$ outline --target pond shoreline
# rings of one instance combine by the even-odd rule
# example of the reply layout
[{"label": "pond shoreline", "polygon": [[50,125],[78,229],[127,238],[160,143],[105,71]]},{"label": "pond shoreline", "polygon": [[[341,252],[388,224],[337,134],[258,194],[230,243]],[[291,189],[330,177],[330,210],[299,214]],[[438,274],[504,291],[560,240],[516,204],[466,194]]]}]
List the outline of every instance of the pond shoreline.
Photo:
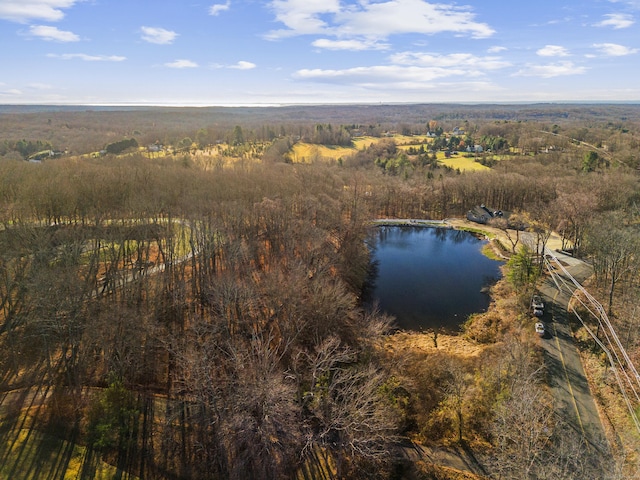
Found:
[{"label": "pond shoreline", "polygon": [[392,226],[407,227],[444,228],[464,231],[468,232],[477,238],[488,241],[488,246],[494,255],[490,255],[483,247],[482,253],[489,258],[506,262],[510,257],[501,238],[504,237],[504,232],[490,226],[477,224],[461,218],[450,218],[442,220],[412,219],[378,219],[373,221],[372,225],[376,227]]},{"label": "pond shoreline", "polygon": [[379,301],[383,310],[396,317],[399,329],[417,331],[433,329],[455,332],[472,312],[485,312],[491,302],[490,287],[501,278],[500,266],[505,260],[494,253],[495,247],[484,232],[454,226],[445,221],[439,221],[382,219],[375,222],[375,226],[383,229],[372,229],[372,249],[376,252],[372,257],[372,274],[367,284],[370,289],[363,295],[365,303],[374,304]]}]

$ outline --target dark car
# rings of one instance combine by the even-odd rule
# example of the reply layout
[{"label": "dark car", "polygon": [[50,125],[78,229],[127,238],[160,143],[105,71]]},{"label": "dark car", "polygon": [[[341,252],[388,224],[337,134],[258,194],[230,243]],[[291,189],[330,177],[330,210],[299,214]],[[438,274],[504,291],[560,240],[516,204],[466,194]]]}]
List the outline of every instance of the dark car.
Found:
[{"label": "dark car", "polygon": [[533,295],[532,299],[531,306],[534,309],[538,309],[543,310],[544,308],[544,304],[540,295]]}]

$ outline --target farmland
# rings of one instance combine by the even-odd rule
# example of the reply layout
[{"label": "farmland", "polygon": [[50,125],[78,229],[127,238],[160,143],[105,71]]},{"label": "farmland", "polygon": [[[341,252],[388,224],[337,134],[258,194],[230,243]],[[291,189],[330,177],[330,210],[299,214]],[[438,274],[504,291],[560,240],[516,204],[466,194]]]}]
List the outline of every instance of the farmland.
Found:
[{"label": "farmland", "polygon": [[[417,151],[422,147],[423,151],[429,151],[432,142],[428,137],[419,135],[414,136],[406,135],[389,135],[384,137],[356,137],[353,141],[353,147],[330,146],[298,142],[290,150],[289,157],[293,163],[310,163],[320,161],[341,161],[382,141],[393,141],[399,150],[415,157]],[[488,170],[488,167],[478,162],[473,155],[461,155],[449,156],[443,151],[433,152],[439,163],[454,170],[467,171],[473,171]]]}]

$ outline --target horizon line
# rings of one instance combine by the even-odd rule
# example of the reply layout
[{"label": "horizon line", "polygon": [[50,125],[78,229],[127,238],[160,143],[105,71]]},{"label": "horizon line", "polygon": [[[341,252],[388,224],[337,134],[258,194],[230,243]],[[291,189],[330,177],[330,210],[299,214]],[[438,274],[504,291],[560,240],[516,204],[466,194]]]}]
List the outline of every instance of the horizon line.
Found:
[{"label": "horizon line", "polygon": [[67,107],[132,108],[268,108],[295,107],[297,106],[310,107],[337,106],[399,106],[422,105],[456,105],[463,106],[496,105],[506,106],[515,105],[640,105],[640,100],[567,100],[545,101],[534,100],[528,101],[459,101],[425,102],[410,101],[406,102],[333,102],[299,102],[231,103],[145,103],[132,102],[78,103],[0,103],[0,108],[7,107]]}]

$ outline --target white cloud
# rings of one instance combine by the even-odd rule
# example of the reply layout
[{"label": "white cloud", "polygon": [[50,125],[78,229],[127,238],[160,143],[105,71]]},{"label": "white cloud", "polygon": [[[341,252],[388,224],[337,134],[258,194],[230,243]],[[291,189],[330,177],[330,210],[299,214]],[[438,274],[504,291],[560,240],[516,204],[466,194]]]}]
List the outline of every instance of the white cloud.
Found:
[{"label": "white cloud", "polygon": [[289,30],[280,30],[271,32],[268,36],[271,38],[277,38],[308,34],[322,34],[330,27],[327,23],[319,17],[326,14],[336,14],[341,11],[340,0],[272,0],[271,7],[275,13],[277,20],[287,26]]},{"label": "white cloud", "polygon": [[611,3],[621,3],[629,5],[631,7],[640,9],[640,0],[607,0]]},{"label": "white cloud", "polygon": [[538,56],[553,57],[561,57],[570,55],[567,49],[564,47],[556,45],[547,45],[536,52]]},{"label": "white cloud", "polygon": [[593,48],[597,49],[601,55],[610,56],[624,56],[634,54],[639,52],[639,49],[634,48],[630,48],[622,45],[610,43],[604,43],[600,44],[592,44]]},{"label": "white cloud", "polygon": [[409,67],[397,65],[387,65],[385,66],[356,67],[345,69],[302,69],[297,71],[294,75],[295,78],[308,80],[325,81],[331,82],[336,81],[353,83],[362,85],[376,83],[388,83],[389,81],[416,82],[427,82],[436,79],[456,74],[461,75],[465,72],[461,69],[457,70],[438,68]]},{"label": "white cloud", "polygon": [[389,45],[372,41],[354,39],[342,40],[332,40],[324,38],[313,41],[312,44],[315,47],[330,50],[347,50],[351,51],[374,50],[385,50],[389,48]]},{"label": "white cloud", "polygon": [[126,57],[122,56],[118,56],[112,55],[113,56],[99,55],[91,55],[79,53],[74,54],[47,54],[47,57],[52,58],[58,58],[64,60],[72,60],[77,59],[85,61],[99,61],[116,62],[120,62],[126,60]]},{"label": "white cloud", "polygon": [[73,7],[77,2],[77,0],[0,0],[0,19],[23,23],[27,23],[34,20],[55,21],[61,20],[64,16],[63,9],[67,9]]},{"label": "white cloud", "polygon": [[558,63],[543,65],[528,65],[514,74],[514,76],[526,76],[549,78],[560,76],[585,74],[587,70],[585,67],[578,66],[569,61],[558,62]]},{"label": "white cloud", "polygon": [[394,34],[412,33],[433,34],[448,32],[459,34],[467,34],[473,37],[482,38],[491,36],[494,32],[487,24],[474,22],[474,14],[463,7],[456,7],[440,3],[436,4],[429,3],[423,0],[390,0],[379,3],[363,3],[363,9],[353,12],[344,12],[345,21],[341,24],[341,32],[343,28],[359,35],[368,35],[376,37],[381,33],[384,37]]},{"label": "white cloud", "polygon": [[475,21],[475,16],[468,8],[428,2],[424,0],[385,0],[374,2],[364,0],[356,4],[344,5],[338,0],[272,0],[271,5],[277,20],[285,25],[286,29],[271,31],[266,38],[275,39],[300,35],[314,34],[337,37],[341,40],[354,38],[367,39],[375,45],[373,40],[384,39],[391,35],[411,33],[417,33],[430,35],[449,32],[459,35],[468,35],[474,38],[486,38],[493,34],[494,30],[486,24]]},{"label": "white cloud", "polygon": [[198,64],[190,60],[184,59],[178,59],[173,62],[165,63],[164,66],[171,68],[181,69],[188,68],[197,68]]},{"label": "white cloud", "polygon": [[216,4],[212,5],[209,9],[209,14],[213,16],[217,16],[218,15],[222,12],[227,11],[229,10],[231,5],[230,1],[225,2],[227,3],[221,4]]},{"label": "white cloud", "polygon": [[487,51],[489,53],[500,53],[500,52],[508,50],[507,47],[501,46],[492,46],[494,47],[490,47]]},{"label": "white cloud", "polygon": [[52,26],[36,25],[32,25],[29,30],[29,34],[47,41],[70,42],[75,42],[80,40],[79,36],[69,31],[64,31]]},{"label": "white cloud", "polygon": [[210,68],[221,69],[230,69],[245,70],[249,70],[253,69],[257,67],[257,65],[251,62],[245,61],[239,61],[235,64],[228,65],[220,64],[212,64]]},{"label": "white cloud", "polygon": [[494,70],[510,66],[510,64],[495,56],[481,57],[471,54],[465,53],[461,53],[445,55],[417,52],[402,52],[391,56],[390,59],[394,64],[403,65],[409,65],[423,67],[428,67],[465,69],[471,71],[475,71]]},{"label": "white cloud", "polygon": [[178,35],[177,33],[163,28],[155,27],[150,27],[142,26],[141,29],[142,35],[142,39],[150,43],[159,44],[171,44],[175,39]]},{"label": "white cloud", "polygon": [[611,14],[604,15],[605,18],[606,19],[594,25],[600,27],[611,27],[615,29],[620,29],[627,28],[634,24],[635,22],[632,16],[627,14],[621,14],[615,13]]},{"label": "white cloud", "polygon": [[6,90],[0,90],[0,97],[6,97],[17,96],[22,95],[22,91],[18,89],[10,89]]},{"label": "white cloud", "polygon": [[49,90],[53,88],[53,86],[49,84],[42,83],[36,82],[32,82],[34,83],[29,83],[27,86],[32,89],[37,90]]},{"label": "white cloud", "polygon": [[487,71],[508,67],[510,64],[495,57],[480,57],[470,54],[456,54],[444,55],[416,52],[404,52],[390,56],[391,65],[383,65],[359,67],[343,69],[303,69],[296,72],[293,76],[298,79],[318,81],[332,83],[351,84],[369,88],[376,85],[397,86],[401,88],[425,88],[426,84],[435,80],[450,77],[464,77],[465,81],[484,76]]},{"label": "white cloud", "polygon": [[227,67],[231,69],[248,70],[256,68],[256,64],[246,61],[240,61],[235,64]]}]

